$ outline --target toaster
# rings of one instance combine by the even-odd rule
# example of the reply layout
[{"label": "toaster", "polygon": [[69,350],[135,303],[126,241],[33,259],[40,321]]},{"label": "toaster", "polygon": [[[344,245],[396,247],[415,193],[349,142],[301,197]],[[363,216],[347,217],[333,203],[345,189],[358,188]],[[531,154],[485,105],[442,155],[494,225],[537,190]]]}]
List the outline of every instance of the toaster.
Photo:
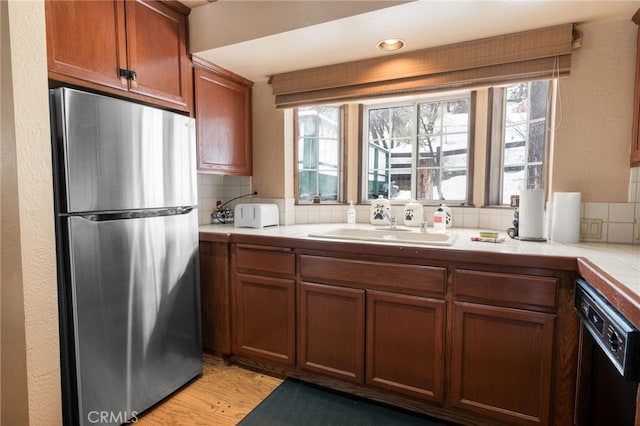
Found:
[{"label": "toaster", "polygon": [[234,226],[238,227],[261,228],[280,224],[279,223],[278,205],[274,204],[251,203],[249,204],[239,204],[235,206],[234,217]]}]

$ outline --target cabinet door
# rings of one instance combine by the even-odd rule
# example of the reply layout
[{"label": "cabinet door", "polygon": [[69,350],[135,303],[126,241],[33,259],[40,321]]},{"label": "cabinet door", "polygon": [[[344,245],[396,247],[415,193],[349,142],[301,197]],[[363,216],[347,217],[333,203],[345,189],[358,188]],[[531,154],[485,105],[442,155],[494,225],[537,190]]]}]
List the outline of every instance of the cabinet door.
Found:
[{"label": "cabinet door", "polygon": [[301,282],[299,291],[298,344],[298,363],[301,368],[358,383],[364,383],[364,319],[365,291],[361,290]]},{"label": "cabinet door", "polygon": [[205,242],[201,241],[199,246],[200,264],[200,277],[202,316],[202,344],[204,352],[221,355],[231,353],[231,317],[230,296],[228,243],[221,243]]},{"label": "cabinet door", "polygon": [[195,67],[195,96],[197,139],[197,149],[198,171],[221,173],[232,175],[244,175],[248,176],[252,174],[251,117],[251,89],[250,82],[239,82],[220,74],[201,67]]},{"label": "cabinet door", "polygon": [[159,1],[135,0],[125,1],[126,10],[127,45],[128,53],[128,69],[136,72],[136,79],[130,82],[130,91],[170,103],[176,108],[189,111],[192,97],[192,71],[186,44],[186,16]]},{"label": "cabinet door", "polygon": [[395,391],[400,393],[441,404],[444,400],[444,347],[445,301],[420,297],[371,291],[367,291],[366,304],[367,337],[366,342],[366,384]]},{"label": "cabinet door", "polygon": [[452,336],[451,405],[486,415],[499,421],[518,425],[549,424],[550,419],[551,388],[555,315],[528,311],[467,303],[455,302]]},{"label": "cabinet door", "polygon": [[295,361],[294,355],[295,311],[294,280],[284,279],[237,273],[235,279],[235,299],[233,319],[233,341],[234,353],[263,359],[288,365],[293,365]]},{"label": "cabinet door", "polygon": [[125,91],[127,90],[127,81],[119,78],[119,68],[126,68],[126,51],[124,2],[111,0],[103,1],[64,1],[46,0],[45,4],[48,68],[50,78],[78,84],[77,79]]}]

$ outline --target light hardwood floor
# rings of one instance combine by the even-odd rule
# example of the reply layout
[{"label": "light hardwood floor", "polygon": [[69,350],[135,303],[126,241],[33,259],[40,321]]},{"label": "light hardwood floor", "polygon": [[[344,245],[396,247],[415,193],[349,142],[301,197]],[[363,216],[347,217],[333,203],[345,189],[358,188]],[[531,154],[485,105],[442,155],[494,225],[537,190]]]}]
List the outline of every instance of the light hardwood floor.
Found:
[{"label": "light hardwood floor", "polygon": [[224,365],[220,358],[204,357],[203,375],[140,417],[135,424],[144,426],[185,425],[221,426],[235,425],[278,386],[283,380],[233,366]]}]

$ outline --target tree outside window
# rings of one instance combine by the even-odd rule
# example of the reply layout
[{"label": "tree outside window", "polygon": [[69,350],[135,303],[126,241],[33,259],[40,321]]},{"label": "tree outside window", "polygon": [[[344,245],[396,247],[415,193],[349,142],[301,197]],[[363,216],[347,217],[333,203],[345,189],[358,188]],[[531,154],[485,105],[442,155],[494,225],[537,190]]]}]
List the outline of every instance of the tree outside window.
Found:
[{"label": "tree outside window", "polygon": [[548,103],[550,86],[549,81],[543,80],[515,84],[504,88],[504,114],[502,166],[501,204],[510,204],[510,196],[518,194],[520,189],[542,189],[544,185],[544,164],[546,152]]},{"label": "tree outside window", "polygon": [[367,111],[367,157],[367,199],[375,199],[380,195],[391,200],[404,201],[415,199],[427,202],[453,201],[467,202],[467,194],[470,105],[469,96],[460,98],[422,102],[401,105],[369,107]]}]

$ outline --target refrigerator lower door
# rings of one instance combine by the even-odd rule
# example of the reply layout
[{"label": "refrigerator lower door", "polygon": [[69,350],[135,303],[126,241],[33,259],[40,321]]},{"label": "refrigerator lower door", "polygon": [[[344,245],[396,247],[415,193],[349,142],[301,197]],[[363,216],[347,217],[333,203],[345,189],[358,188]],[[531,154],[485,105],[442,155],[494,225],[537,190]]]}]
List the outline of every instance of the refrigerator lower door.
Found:
[{"label": "refrigerator lower door", "polygon": [[96,222],[77,216],[68,217],[71,288],[72,295],[79,420],[80,424],[115,424],[121,424],[157,402],[202,372],[202,358],[200,338],[197,214],[196,209],[182,215]]}]

